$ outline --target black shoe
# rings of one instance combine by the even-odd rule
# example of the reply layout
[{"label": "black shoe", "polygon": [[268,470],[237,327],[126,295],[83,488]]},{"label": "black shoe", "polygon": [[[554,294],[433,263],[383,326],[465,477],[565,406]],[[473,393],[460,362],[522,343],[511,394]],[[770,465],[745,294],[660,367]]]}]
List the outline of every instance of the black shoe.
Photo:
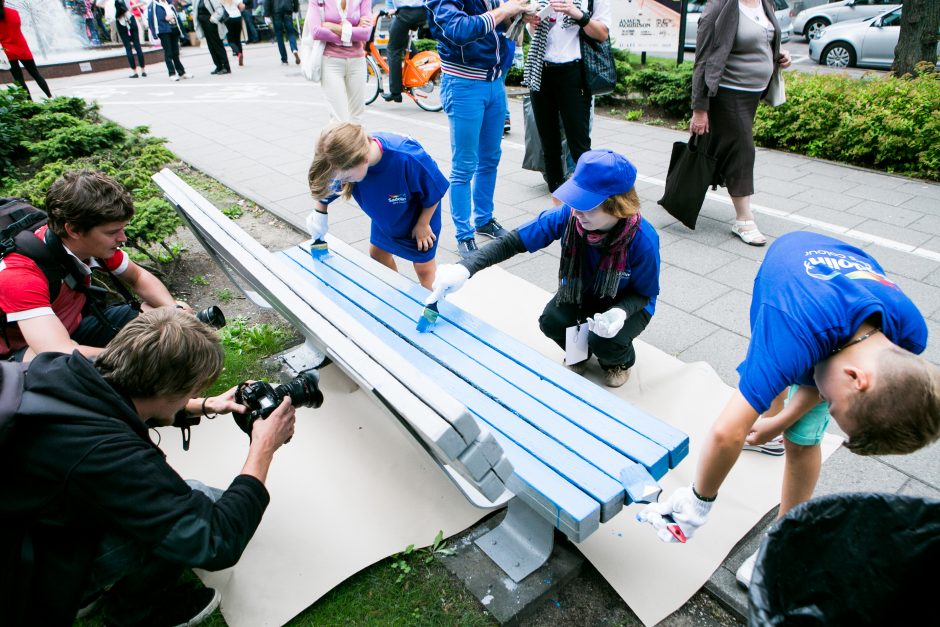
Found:
[{"label": "black shoe", "polygon": [[402,95],[399,93],[392,93],[390,94],[382,94],[382,98],[387,102],[393,102],[402,103]]},{"label": "black shoe", "polygon": [[212,71],[210,71],[210,75],[217,75],[222,73],[222,69],[220,68],[216,68]]},{"label": "black shoe", "polygon": [[476,233],[491,238],[499,238],[508,234],[508,231],[501,226],[494,218],[481,227],[476,227]]},{"label": "black shoe", "polygon": [[147,77],[147,73],[144,71],[141,72],[141,77]]},{"label": "black shoe", "polygon": [[159,606],[152,607],[145,620],[129,623],[106,616],[105,625],[115,625],[142,627],[194,626],[206,620],[219,606],[221,599],[221,594],[213,588],[201,587],[195,587],[191,584],[182,584],[161,595]]},{"label": "black shoe", "polygon": [[231,73],[231,69],[229,68],[224,68],[218,73],[221,74],[229,74]]},{"label": "black shoe", "polygon": [[129,78],[134,79],[139,78],[139,74],[136,72],[129,76]]},{"label": "black shoe", "polygon": [[457,245],[457,253],[463,258],[467,258],[473,255],[478,249],[474,238],[470,238],[463,240],[458,240]]},{"label": "black shoe", "polygon": [[507,119],[504,123],[503,134],[505,135],[510,133],[511,129],[511,125],[509,120]]}]

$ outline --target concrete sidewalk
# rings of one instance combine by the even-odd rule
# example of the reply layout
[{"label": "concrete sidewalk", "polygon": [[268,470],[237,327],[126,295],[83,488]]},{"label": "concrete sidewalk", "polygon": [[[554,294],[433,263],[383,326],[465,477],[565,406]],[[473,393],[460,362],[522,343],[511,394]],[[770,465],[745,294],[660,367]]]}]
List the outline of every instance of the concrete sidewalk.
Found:
[{"label": "concrete sidewalk", "polygon": [[[183,49],[183,63],[196,79],[171,83],[163,66],[149,66],[149,78],[129,80],[126,70],[49,81],[54,94],[80,96],[98,101],[105,116],[127,127],[149,125],[153,134],[169,138],[169,147],[184,160],[302,229],[305,215],[312,207],[305,178],[319,129],[329,122],[322,90],[303,80],[297,66],[282,67],[273,44],[246,46],[246,67],[234,67],[231,76],[210,76],[211,63],[205,48]],[[723,190],[708,196],[695,232],[679,224],[655,203],[662,194],[672,143],[687,139],[686,133],[597,116],[593,130],[593,147],[614,149],[628,156],[640,170],[637,188],[643,202],[643,213],[660,231],[663,265],[657,314],[641,339],[687,362],[707,361],[731,387],[738,383],[735,368],[745,354],[749,333],[748,314],[752,280],[766,249],[747,246],[729,232],[734,213]],[[771,238],[797,229],[835,234],[871,252],[922,310],[934,339],[940,332],[940,185],[898,177],[779,152],[758,149],[755,204],[761,230]],[[848,491],[875,491],[940,498],[940,444],[905,457],[863,458],[840,449],[824,466],[816,495]],[[518,226],[552,205],[540,174],[520,168],[524,149],[521,103],[512,101],[513,132],[504,139],[496,193],[496,216],[508,229]],[[447,174],[450,167],[449,128],[445,114],[424,112],[412,103],[390,104],[379,100],[366,108],[366,128],[407,133],[417,138]],[[706,586],[740,612],[746,612],[746,596],[734,585],[734,571],[759,542],[759,528],[740,544]],[[503,264],[507,270],[551,292],[557,287],[558,249],[553,248],[531,255],[518,256]],[[331,206],[330,232],[365,251],[368,247],[369,219],[352,203]],[[444,263],[456,260],[453,225],[445,214],[438,258]],[[932,340],[925,356],[940,365],[940,342]],[[400,269],[413,277],[409,262]]]}]

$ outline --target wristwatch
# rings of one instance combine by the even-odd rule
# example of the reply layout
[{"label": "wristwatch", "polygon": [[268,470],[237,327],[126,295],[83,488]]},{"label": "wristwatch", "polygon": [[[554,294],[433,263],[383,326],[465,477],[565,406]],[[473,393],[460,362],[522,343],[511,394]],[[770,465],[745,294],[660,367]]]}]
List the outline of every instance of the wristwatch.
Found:
[{"label": "wristwatch", "polygon": [[583,11],[583,16],[579,19],[574,22],[582,29],[587,26],[590,21],[592,17],[592,11]]}]

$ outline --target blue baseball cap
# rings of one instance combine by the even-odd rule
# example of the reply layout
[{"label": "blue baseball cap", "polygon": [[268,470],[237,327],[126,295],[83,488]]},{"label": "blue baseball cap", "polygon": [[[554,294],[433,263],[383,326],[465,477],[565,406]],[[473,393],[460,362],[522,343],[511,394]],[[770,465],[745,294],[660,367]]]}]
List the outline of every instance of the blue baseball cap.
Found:
[{"label": "blue baseball cap", "polygon": [[554,196],[574,209],[581,211],[589,211],[595,208],[608,198],[628,191],[634,187],[637,173],[635,166],[625,157],[610,150],[592,150],[582,154],[578,162],[573,176],[554,191]]}]

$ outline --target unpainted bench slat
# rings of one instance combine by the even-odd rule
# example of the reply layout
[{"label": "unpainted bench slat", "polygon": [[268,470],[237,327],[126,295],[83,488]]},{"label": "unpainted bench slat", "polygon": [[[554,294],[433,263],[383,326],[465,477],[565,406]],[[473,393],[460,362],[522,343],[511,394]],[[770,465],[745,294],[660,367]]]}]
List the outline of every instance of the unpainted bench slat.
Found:
[{"label": "unpainted bench slat", "polygon": [[[470,333],[495,350],[580,401],[603,413],[666,449],[669,453],[669,467],[675,467],[688,453],[688,435],[611,394],[599,390],[591,382],[570,372],[560,364],[546,363],[544,356],[533,349],[444,300],[440,303],[441,315],[458,327]],[[387,268],[374,269],[373,275],[420,305],[427,294],[426,290],[402,275]],[[369,266],[374,263],[370,258],[347,244],[328,235],[329,246],[341,257],[360,267]]]},{"label": "unpainted bench slat", "polygon": [[[572,452],[522,420],[481,392],[416,348],[370,315],[375,314],[388,324],[396,316],[402,316],[413,328],[414,322],[393,311],[366,292],[337,275],[321,268],[323,275],[311,273],[312,280],[326,282],[332,278],[330,285],[337,299],[347,299],[350,305],[343,310],[366,327],[377,337],[408,358],[413,365],[431,376],[445,390],[459,396],[470,410],[503,436],[515,442],[525,442],[524,448],[535,453],[538,458],[554,460],[552,464],[568,480],[579,486],[601,503],[607,516],[611,516],[622,507],[624,495],[621,485]],[[621,467],[629,462],[621,456]],[[302,262],[309,260],[309,255]]]},{"label": "unpainted bench slat", "polygon": [[[560,394],[557,387],[545,383],[524,368],[500,355],[484,344],[480,351],[476,340],[444,320],[439,320],[433,334],[416,333],[414,321],[422,307],[335,253],[313,260],[300,246],[284,251],[297,263],[329,277],[327,282],[346,280],[341,292],[357,289],[362,296],[350,299],[385,324],[392,324],[397,332],[429,355],[438,358],[458,352],[466,354],[469,361],[450,357],[440,360],[450,368],[542,430],[576,452],[616,480],[625,465],[622,454],[642,464],[658,479],[668,470],[668,453],[661,447],[615,421],[567,395]],[[400,320],[385,311],[378,313],[383,305],[400,316]],[[315,264],[323,264],[340,274],[335,275]],[[411,309],[410,315],[400,308]]]}]

